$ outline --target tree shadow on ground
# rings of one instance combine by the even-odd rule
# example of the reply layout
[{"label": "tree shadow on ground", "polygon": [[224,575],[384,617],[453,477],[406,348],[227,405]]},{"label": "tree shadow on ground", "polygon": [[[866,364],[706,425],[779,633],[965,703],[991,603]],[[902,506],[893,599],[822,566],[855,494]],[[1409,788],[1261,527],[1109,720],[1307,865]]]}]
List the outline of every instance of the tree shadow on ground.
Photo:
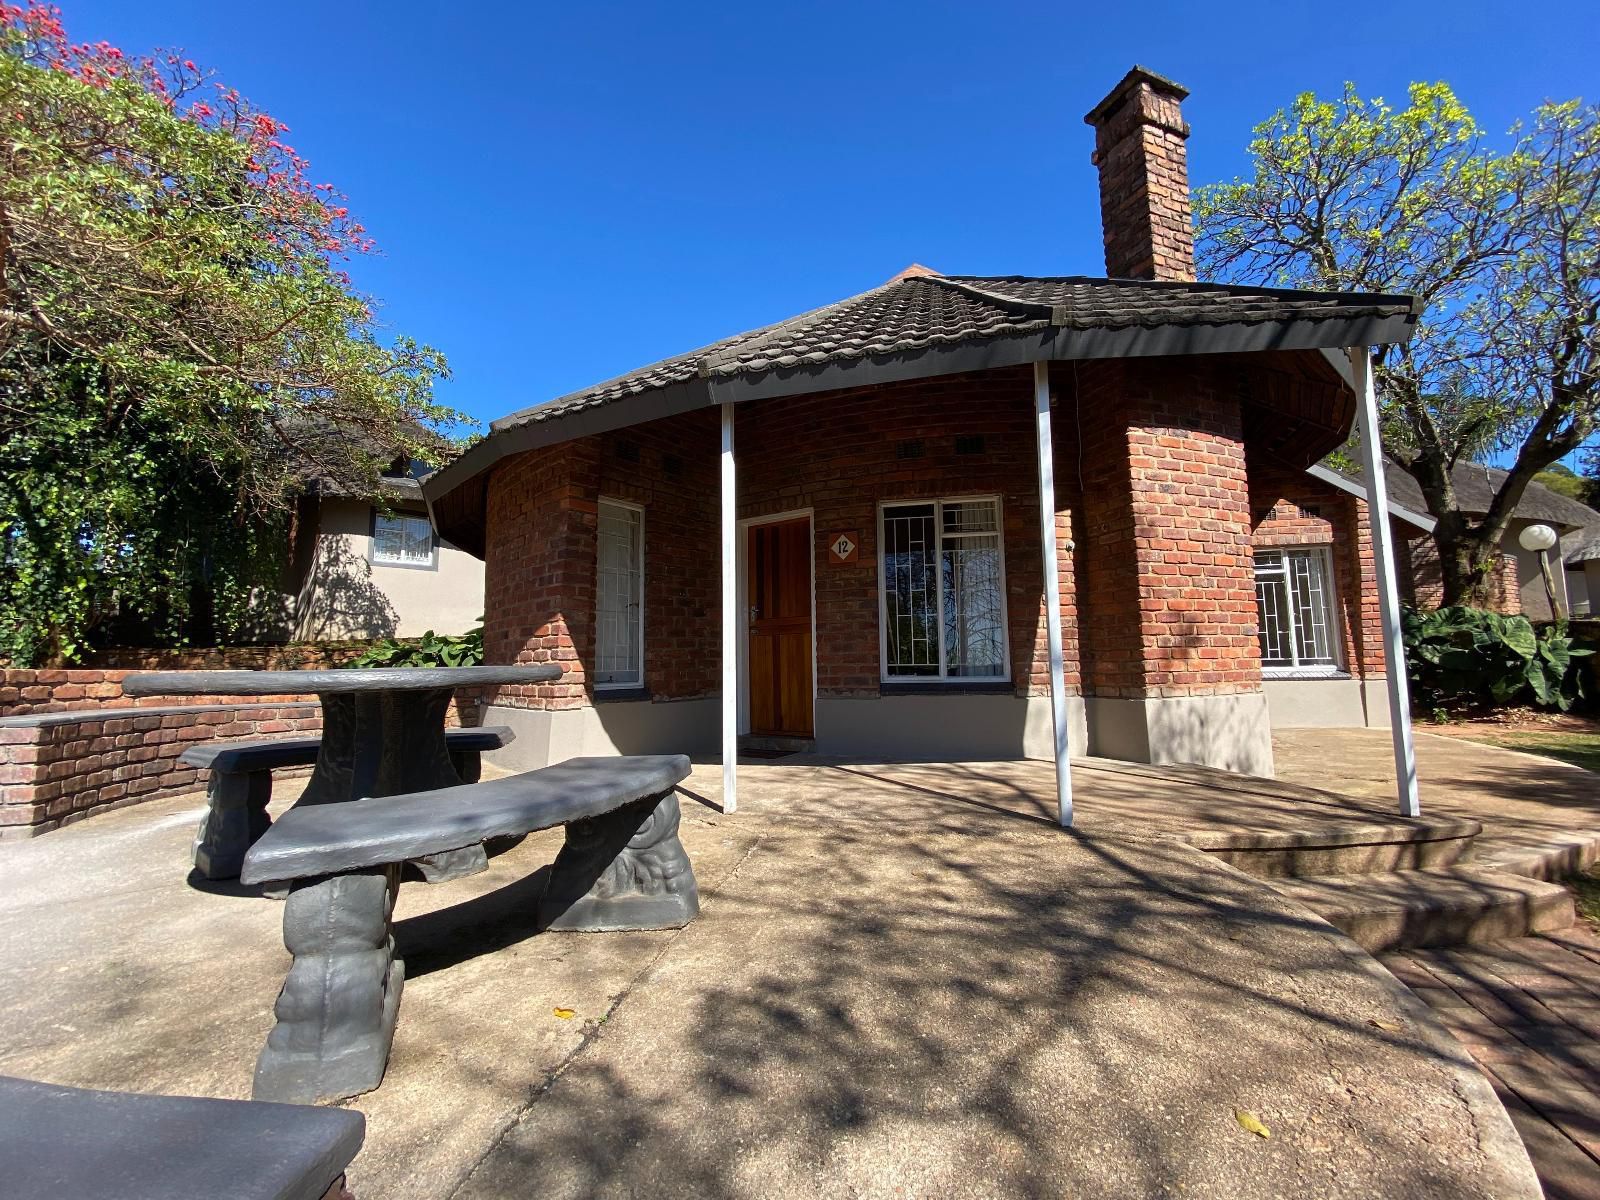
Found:
[{"label": "tree shadow on ground", "polygon": [[[1461,1098],[1482,1077],[1406,991],[1322,922],[1256,882],[1171,842],[1089,837],[1040,827],[1039,819],[957,805],[933,793],[903,808],[834,821],[796,813],[770,826],[756,852],[625,999],[597,1041],[554,1082],[463,1188],[464,1196],[497,1194],[536,1181],[548,1196],[653,1194],[710,1197],[791,1194],[1173,1195],[1227,1187],[1229,1195],[1515,1196],[1516,1151],[1504,1176],[1479,1147],[1494,1140],[1494,1108],[1472,1110]],[[1275,1133],[1269,1142],[1241,1129],[1234,1108],[1258,1112]],[[1492,1106],[1487,1084],[1473,1098]]]}]

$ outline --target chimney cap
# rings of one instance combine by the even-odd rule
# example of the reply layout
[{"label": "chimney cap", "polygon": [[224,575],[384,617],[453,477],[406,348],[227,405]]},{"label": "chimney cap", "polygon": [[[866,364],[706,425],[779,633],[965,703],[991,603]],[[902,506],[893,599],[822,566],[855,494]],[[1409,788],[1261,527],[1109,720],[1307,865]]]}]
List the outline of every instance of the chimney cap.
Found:
[{"label": "chimney cap", "polygon": [[1110,113],[1120,106],[1128,94],[1139,84],[1145,84],[1159,94],[1167,95],[1180,102],[1189,96],[1189,90],[1179,83],[1139,65],[1135,65],[1085,117],[1085,122],[1092,126],[1099,126]]}]

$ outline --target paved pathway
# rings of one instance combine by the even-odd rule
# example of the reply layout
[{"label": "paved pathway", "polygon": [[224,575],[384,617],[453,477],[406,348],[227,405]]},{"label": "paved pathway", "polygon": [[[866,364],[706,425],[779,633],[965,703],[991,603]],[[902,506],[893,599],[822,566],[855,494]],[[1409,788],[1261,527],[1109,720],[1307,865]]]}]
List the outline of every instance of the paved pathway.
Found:
[{"label": "paved pathway", "polygon": [[1502,1099],[1529,1151],[1550,1200],[1600,1200],[1600,938],[1581,925],[1559,933],[1447,950],[1412,950],[1383,957],[1384,964],[1429,1004],[1443,1023],[1472,1053]]},{"label": "paved pathway", "polygon": [[[409,978],[385,1084],[352,1104],[369,1117],[367,1143],[351,1175],[355,1192],[398,1199],[549,1197],[1045,1196],[1532,1200],[1538,1182],[1512,1125],[1469,1056],[1392,976],[1263,883],[1227,870],[1191,847],[1149,836],[1176,817],[1135,808],[1138,797],[1181,791],[1190,815],[1274,804],[1275,786],[1248,793],[1084,770],[1084,799],[1104,831],[1065,833],[1038,814],[1032,774],[1018,773],[1006,804],[1004,773],[951,767],[949,787],[832,765],[749,766],[738,815],[717,812],[718,769],[701,766],[690,781],[682,831],[702,887],[703,913],[681,933],[533,935],[527,918],[561,834],[537,834],[471,879],[401,889],[395,938]],[[31,842],[0,846],[0,1072],[72,1084],[242,1096],[286,965],[277,927],[282,909],[242,889],[187,883],[184,866],[198,795],[107,814]],[[1271,1129],[1264,1139],[1240,1122],[1242,1111]],[[1136,818],[1114,832],[1113,806]]]}]

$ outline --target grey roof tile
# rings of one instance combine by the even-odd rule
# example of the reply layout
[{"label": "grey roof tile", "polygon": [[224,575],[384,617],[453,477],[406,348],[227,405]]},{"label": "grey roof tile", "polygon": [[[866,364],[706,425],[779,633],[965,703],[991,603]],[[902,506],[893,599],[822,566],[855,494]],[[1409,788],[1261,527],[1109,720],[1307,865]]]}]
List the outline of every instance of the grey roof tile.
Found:
[{"label": "grey roof tile", "polygon": [[918,351],[931,347],[1057,328],[1109,330],[1187,325],[1230,325],[1408,314],[1413,308],[1409,297],[1256,289],[1213,284],[1159,283],[1086,277],[952,276],[917,274],[897,278],[881,286],[768,327],[746,332],[493,421],[492,432],[540,422],[704,376],[714,378]]}]

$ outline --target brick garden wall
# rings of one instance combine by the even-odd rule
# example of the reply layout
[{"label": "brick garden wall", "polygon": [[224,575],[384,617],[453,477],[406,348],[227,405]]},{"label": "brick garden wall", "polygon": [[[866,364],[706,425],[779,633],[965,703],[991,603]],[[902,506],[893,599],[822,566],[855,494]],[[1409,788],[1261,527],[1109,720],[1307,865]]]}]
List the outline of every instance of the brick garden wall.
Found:
[{"label": "brick garden wall", "polygon": [[0,839],[34,836],[99,812],[203,787],[199,774],[176,760],[187,747],[215,738],[276,737],[320,733],[321,717],[317,703],[283,703],[257,700],[247,706],[190,705],[45,713],[0,720]]},{"label": "brick garden wall", "polygon": [[[264,702],[262,697],[197,696],[193,697],[129,697],[123,693],[122,681],[135,671],[90,669],[8,669],[0,670],[0,718],[38,713],[109,708],[160,707],[211,705],[240,702],[258,704]],[[300,694],[264,698],[271,701],[301,701],[309,698]]]},{"label": "brick garden wall", "polygon": [[[313,695],[256,696],[130,697],[123,694],[122,681],[133,672],[122,670],[7,670],[0,674],[0,839],[32,836],[101,811],[204,787],[205,779],[176,760],[188,746],[215,738],[270,738],[320,734],[321,710]],[[447,715],[446,725],[479,725],[482,712],[474,695],[463,688]]]}]

